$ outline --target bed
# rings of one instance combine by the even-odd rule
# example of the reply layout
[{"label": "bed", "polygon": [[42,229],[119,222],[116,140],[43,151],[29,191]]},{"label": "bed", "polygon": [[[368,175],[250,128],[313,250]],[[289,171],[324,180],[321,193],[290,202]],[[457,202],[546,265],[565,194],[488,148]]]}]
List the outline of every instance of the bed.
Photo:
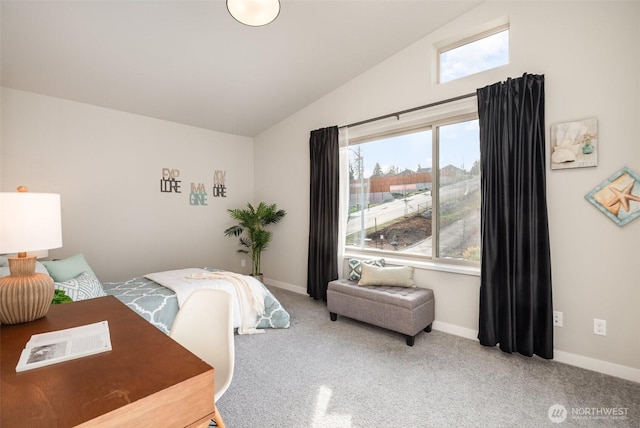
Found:
[{"label": "bed", "polygon": [[[109,295],[114,296],[157,328],[168,334],[181,305],[192,292],[199,288],[220,288],[229,292],[234,299],[234,327],[238,334],[262,333],[267,329],[285,329],[290,327],[290,316],[277,299],[261,282],[252,277],[209,267],[181,269],[154,273],[122,281],[112,282],[100,282],[82,253],[64,259],[36,262],[36,272],[48,274],[53,278],[56,292],[53,303],[61,303],[65,301],[77,301]],[[0,277],[10,275],[7,255],[0,255]],[[175,281],[182,282],[185,288],[175,287]],[[64,300],[57,301],[58,291],[62,292]]]},{"label": "bed", "polygon": [[[169,333],[175,317],[179,310],[178,297],[174,291],[146,277],[142,276],[123,281],[102,283],[105,293],[114,296],[153,325],[165,333]],[[255,280],[264,291],[264,311],[258,316],[254,326],[257,329],[281,329],[290,327],[290,316],[277,299],[264,285]],[[206,267],[202,270],[209,272],[225,272],[214,268]],[[234,328],[240,328],[237,313],[234,317]],[[237,296],[234,296],[234,301],[237,301]],[[239,308],[235,308],[236,313]]]}]

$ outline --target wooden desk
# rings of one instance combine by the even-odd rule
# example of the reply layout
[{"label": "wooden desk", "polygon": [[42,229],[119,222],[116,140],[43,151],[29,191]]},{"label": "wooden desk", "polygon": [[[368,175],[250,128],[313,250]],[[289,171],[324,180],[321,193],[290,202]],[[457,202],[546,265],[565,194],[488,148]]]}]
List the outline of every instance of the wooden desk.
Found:
[{"label": "wooden desk", "polygon": [[[214,369],[185,349],[112,296],[52,306],[44,318],[32,322],[0,326],[0,373],[1,379],[0,402],[0,427],[70,427],[74,426],[99,427],[166,427],[207,426],[214,413]],[[112,346],[112,351],[18,373],[15,368],[22,350],[32,335],[102,321],[108,320]]]}]

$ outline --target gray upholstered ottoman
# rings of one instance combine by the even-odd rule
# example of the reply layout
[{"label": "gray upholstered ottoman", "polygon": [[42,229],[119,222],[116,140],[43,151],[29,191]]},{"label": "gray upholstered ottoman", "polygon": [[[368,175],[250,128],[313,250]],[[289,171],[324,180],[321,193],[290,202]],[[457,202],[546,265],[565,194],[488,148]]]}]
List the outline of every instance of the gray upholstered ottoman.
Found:
[{"label": "gray upholstered ottoman", "polygon": [[359,286],[356,282],[342,279],[329,282],[327,292],[327,306],[332,321],[336,320],[338,314],[360,321],[401,333],[405,335],[407,345],[413,346],[417,334],[423,330],[430,333],[435,313],[435,304],[433,290],[424,288],[412,287],[378,286]]}]

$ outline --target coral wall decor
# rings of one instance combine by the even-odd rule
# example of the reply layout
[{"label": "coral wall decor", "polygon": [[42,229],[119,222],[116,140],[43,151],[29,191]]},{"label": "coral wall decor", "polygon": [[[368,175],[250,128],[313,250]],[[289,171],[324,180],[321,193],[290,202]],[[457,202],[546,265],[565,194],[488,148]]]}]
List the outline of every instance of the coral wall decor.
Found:
[{"label": "coral wall decor", "polygon": [[626,167],[621,169],[590,192],[584,197],[588,200],[601,211],[620,226],[623,226],[640,216],[640,177],[632,171]]}]

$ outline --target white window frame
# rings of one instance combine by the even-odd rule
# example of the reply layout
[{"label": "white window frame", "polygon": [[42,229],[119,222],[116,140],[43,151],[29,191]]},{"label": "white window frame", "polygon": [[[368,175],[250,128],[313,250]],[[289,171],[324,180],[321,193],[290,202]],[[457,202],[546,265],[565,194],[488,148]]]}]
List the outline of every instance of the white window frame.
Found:
[{"label": "white window frame", "polygon": [[[439,144],[436,127],[466,121],[473,120],[478,118],[476,97],[471,97],[434,107],[416,111],[396,117],[389,118],[350,128],[344,132],[345,140],[341,145],[341,177],[348,177],[348,150],[356,145],[385,137],[430,129],[432,130],[432,148],[433,152],[432,171],[432,206],[437,206],[438,198],[436,189],[439,189]],[[423,256],[415,254],[401,254],[394,252],[346,246],[346,214],[340,229],[341,249],[339,253],[341,257],[357,257],[378,258],[382,257],[390,264],[409,264],[417,268],[442,271],[472,275],[480,275],[480,263],[438,257],[435,248],[437,248],[437,233],[432,233],[432,239],[434,243],[434,250],[431,256]],[[348,184],[341,197],[341,213],[348,212],[343,208],[348,205]],[[434,209],[433,224],[438,225],[438,209]]]},{"label": "white window frame", "polygon": [[507,65],[510,63],[510,47],[507,52],[507,63],[491,68],[468,74],[442,82],[442,54],[458,48],[505,31],[509,32],[509,41],[511,38],[511,32],[509,23],[507,23],[491,28],[457,40],[438,47],[436,51],[436,59],[437,81],[440,84],[448,83],[469,76]]}]

